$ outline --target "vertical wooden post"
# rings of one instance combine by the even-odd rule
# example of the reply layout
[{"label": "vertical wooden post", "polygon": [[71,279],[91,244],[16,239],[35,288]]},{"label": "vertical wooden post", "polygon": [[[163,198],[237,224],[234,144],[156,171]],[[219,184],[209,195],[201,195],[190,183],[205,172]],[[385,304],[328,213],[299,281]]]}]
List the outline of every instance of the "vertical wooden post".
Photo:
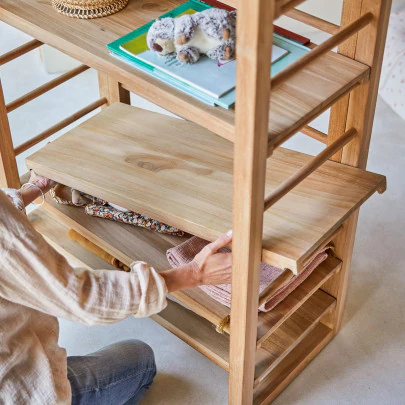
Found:
[{"label": "vertical wooden post", "polygon": [[0,187],[19,188],[21,187],[16,160],[7,113],[1,81],[0,79]]},{"label": "vertical wooden post", "polygon": [[231,313],[230,349],[229,404],[236,405],[252,404],[257,328],[258,302],[263,220],[265,172],[268,146],[268,131],[270,84],[270,67],[275,0],[252,0],[241,2],[238,10],[237,31],[237,68],[236,131],[234,150],[233,250],[232,294]]},{"label": "vertical wooden post", "polygon": [[100,90],[100,96],[107,98],[108,102],[103,108],[112,104],[116,102],[121,102],[126,104],[130,104],[130,92],[122,88],[121,84],[113,79],[108,75],[100,71],[98,73],[99,88]]},{"label": "vertical wooden post", "polygon": [[[371,66],[370,80],[357,88],[334,109],[332,109],[330,129],[330,142],[342,135],[349,128],[355,128],[359,135],[357,139],[347,145],[339,156],[335,156],[335,160],[345,164],[365,169],[366,167],[377,98],[380,75],[390,11],[391,7],[391,0],[344,0],[343,20],[354,19],[359,15],[371,12],[375,15],[374,22],[358,33],[356,37],[339,49],[339,52]],[[336,242],[337,255],[343,260],[343,266],[341,272],[330,280],[325,286],[325,290],[337,298],[337,305],[335,313],[334,328],[336,333],[341,327],[347,290],[348,279],[358,218],[358,211],[345,222],[344,231],[339,236]],[[346,126],[335,124],[340,120],[344,121]],[[350,21],[342,21],[347,24]]]}]

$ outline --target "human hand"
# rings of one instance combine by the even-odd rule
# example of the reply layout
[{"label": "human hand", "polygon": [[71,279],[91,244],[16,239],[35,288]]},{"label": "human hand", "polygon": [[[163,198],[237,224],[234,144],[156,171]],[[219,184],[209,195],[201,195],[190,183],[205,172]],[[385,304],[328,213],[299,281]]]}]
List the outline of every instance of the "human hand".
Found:
[{"label": "human hand", "polygon": [[45,177],[38,175],[32,170],[31,170],[30,174],[31,174],[29,182],[36,185],[37,186],[42,190],[44,194],[46,193],[53,187],[57,184],[56,182]]},{"label": "human hand", "polygon": [[169,270],[163,271],[159,273],[164,279],[169,293],[172,292],[196,287],[202,285],[211,285],[222,284],[231,282],[232,259],[232,253],[217,252],[232,241],[232,230],[227,233],[221,236],[215,241],[204,247],[195,257],[191,262],[182,266]]},{"label": "human hand", "polygon": [[215,241],[204,247],[195,257],[190,264],[193,272],[193,275],[196,281],[197,285],[208,285],[227,284],[231,282],[232,258],[232,253],[228,252],[217,252],[222,248],[228,245],[232,240],[232,230],[227,233],[222,235]]}]

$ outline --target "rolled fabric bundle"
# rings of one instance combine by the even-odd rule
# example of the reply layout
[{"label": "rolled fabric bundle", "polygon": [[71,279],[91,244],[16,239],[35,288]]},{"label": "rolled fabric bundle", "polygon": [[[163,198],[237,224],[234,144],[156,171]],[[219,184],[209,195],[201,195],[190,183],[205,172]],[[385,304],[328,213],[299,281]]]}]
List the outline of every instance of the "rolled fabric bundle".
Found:
[{"label": "rolled fabric bundle", "polygon": [[68,237],[72,240],[77,242],[81,244],[84,248],[98,256],[118,269],[126,271],[130,271],[130,268],[114,257],[89,240],[79,233],[72,229],[68,230]]},{"label": "rolled fabric bundle", "polygon": [[50,194],[52,198],[57,204],[75,207],[84,207],[87,215],[124,223],[140,227],[161,233],[176,236],[184,236],[184,232],[177,228],[150,218],[139,213],[133,212],[115,204],[112,204],[102,199],[87,194],[61,184],[59,184],[50,190]]},{"label": "rolled fabric bundle", "polygon": [[[293,277],[279,289],[263,304],[257,309],[261,312],[268,312],[281,302],[309,276],[328,256],[325,249],[315,255],[300,274]],[[183,243],[168,250],[166,254],[169,264],[173,267],[177,267],[189,263],[209,242],[203,239],[196,237],[192,237]],[[231,284],[222,284],[218,285],[199,286],[203,291],[212,298],[224,305],[230,308],[231,300]],[[261,292],[282,274],[284,270],[262,262],[261,267],[260,287],[259,290]],[[221,248],[220,252],[230,252],[230,248]]]},{"label": "rolled fabric bundle", "polygon": [[128,211],[124,212],[109,206],[93,204],[85,205],[85,210],[86,214],[97,217],[108,219],[114,221],[125,223],[152,230],[161,233],[177,236],[183,236],[184,232],[174,227],[161,222],[160,222],[136,212]]}]

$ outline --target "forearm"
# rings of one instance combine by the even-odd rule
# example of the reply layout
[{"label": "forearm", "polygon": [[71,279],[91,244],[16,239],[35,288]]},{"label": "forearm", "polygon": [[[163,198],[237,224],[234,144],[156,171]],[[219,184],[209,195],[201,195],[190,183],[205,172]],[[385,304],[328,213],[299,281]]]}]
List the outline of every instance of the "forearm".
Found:
[{"label": "forearm", "polygon": [[183,266],[160,272],[159,275],[164,279],[169,293],[180,290],[193,288],[202,284],[198,278],[198,273],[195,266],[192,262]]}]

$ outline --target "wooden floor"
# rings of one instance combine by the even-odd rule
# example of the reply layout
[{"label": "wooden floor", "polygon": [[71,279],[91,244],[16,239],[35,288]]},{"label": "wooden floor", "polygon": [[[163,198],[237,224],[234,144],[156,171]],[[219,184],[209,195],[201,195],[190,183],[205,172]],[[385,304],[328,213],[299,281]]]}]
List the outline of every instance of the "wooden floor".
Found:
[{"label": "wooden floor", "polygon": [[[53,10],[50,1],[32,0],[0,0],[0,17],[4,22],[17,27],[32,36],[74,57],[89,66],[109,74],[126,88],[181,117],[185,118],[215,132],[229,140],[234,140],[235,111],[209,106],[139,71],[133,67],[116,59],[109,54],[106,45],[184,2],[183,0],[164,0],[157,2],[146,0],[131,0],[126,8],[117,14],[100,19],[86,20],[73,19],[60,15]],[[369,67],[341,55],[330,52],[290,78],[287,82],[272,91],[270,107],[269,142],[278,145],[332,105],[336,101],[369,75]],[[298,4],[296,0],[278,0],[276,12],[289,3]]]},{"label": "wooden floor", "polygon": [[[233,144],[194,124],[122,104],[115,104],[27,158],[28,167],[43,175],[59,182],[162,221],[208,240],[212,240],[232,228],[233,160]],[[355,168],[328,161],[267,211],[264,216],[263,249],[262,260],[281,268],[288,268],[298,273],[310,257],[342,223],[347,217],[376,191],[385,189],[385,177]],[[267,162],[266,195],[272,191],[313,157],[283,148],[279,148]]]}]

